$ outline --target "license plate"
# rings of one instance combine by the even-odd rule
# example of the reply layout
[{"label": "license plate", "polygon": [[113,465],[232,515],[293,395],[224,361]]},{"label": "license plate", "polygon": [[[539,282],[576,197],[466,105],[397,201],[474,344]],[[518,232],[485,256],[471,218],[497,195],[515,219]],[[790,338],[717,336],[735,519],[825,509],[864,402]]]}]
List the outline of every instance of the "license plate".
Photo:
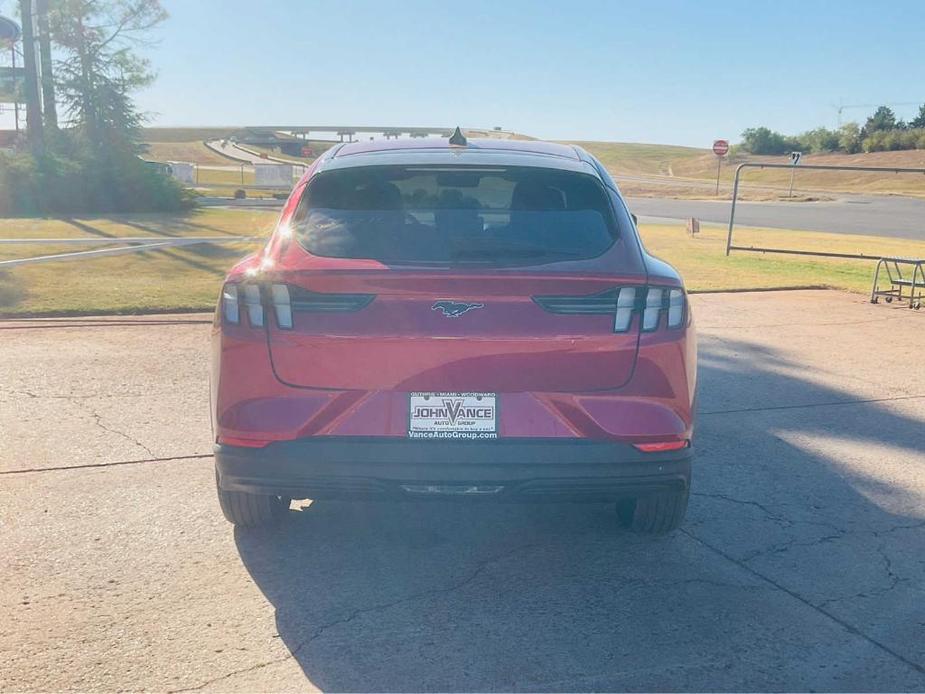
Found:
[{"label": "license plate", "polygon": [[416,392],[409,395],[409,422],[408,435],[412,438],[441,438],[456,439],[497,438],[497,396],[493,393],[432,393]]}]

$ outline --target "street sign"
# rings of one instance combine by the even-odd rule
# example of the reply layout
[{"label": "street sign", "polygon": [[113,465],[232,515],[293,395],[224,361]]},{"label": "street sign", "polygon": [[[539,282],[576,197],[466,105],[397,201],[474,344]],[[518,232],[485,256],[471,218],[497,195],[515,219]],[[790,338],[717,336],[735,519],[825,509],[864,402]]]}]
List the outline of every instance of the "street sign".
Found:
[{"label": "street sign", "polygon": [[718,139],[713,142],[712,150],[717,157],[717,167],[716,188],[715,193],[718,197],[719,193],[720,178],[722,158],[729,152],[729,141],[722,139]]},{"label": "street sign", "polygon": [[301,149],[301,156],[304,158],[310,158],[314,156],[313,148],[304,145]]},{"label": "street sign", "polygon": [[[798,165],[802,156],[802,152],[798,151],[794,151],[790,153],[791,164],[794,168]],[[788,194],[788,198],[792,198],[793,192],[795,168],[791,170],[790,185]]]}]

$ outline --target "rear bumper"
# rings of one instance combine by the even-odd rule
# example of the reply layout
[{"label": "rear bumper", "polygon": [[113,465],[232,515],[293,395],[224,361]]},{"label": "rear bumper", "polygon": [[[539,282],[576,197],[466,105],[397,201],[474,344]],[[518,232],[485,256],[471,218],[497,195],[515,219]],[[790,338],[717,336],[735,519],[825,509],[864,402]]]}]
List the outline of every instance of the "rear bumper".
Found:
[{"label": "rear bumper", "polygon": [[673,489],[682,490],[690,485],[692,448],[669,453],[643,454],[628,444],[582,440],[542,439],[450,442],[361,437],[318,437],[271,444],[260,449],[223,445],[214,447],[219,486],[224,490],[316,499],[367,498],[371,499],[486,498],[501,500],[555,499],[560,500],[605,501]]}]

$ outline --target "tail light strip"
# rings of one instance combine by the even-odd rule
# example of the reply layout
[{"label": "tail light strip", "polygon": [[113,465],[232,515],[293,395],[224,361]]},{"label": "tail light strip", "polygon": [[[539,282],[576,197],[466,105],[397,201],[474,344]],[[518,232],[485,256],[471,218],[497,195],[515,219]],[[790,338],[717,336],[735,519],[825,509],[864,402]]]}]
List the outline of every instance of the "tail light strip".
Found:
[{"label": "tail light strip", "polygon": [[228,283],[222,290],[222,314],[225,322],[239,325],[242,305],[251,327],[263,327],[265,319],[265,308],[272,308],[279,328],[290,330],[293,326],[293,314],[300,312],[352,312],[361,310],[370,304],[376,295],[366,294],[337,294],[313,292],[298,286],[283,284],[274,284],[264,285],[253,283]]},{"label": "tail light strip", "polygon": [[550,313],[577,315],[600,314],[614,314],[614,332],[620,333],[629,331],[634,311],[642,314],[642,330],[646,332],[657,330],[663,313],[667,313],[667,327],[672,330],[684,326],[686,299],[683,289],[673,287],[643,286],[641,287],[621,287],[590,295],[580,296],[533,296],[534,302]]}]

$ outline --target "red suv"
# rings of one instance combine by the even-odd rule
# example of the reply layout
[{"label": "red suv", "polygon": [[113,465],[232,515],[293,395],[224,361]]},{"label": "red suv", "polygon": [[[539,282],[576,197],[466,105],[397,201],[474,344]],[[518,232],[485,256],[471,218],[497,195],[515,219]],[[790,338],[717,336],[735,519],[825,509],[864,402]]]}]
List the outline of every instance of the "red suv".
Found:
[{"label": "red suv", "polygon": [[278,521],[293,499],[400,499],[451,498],[615,501],[620,521],[640,532],[665,532],[680,525],[688,503],[696,366],[695,337],[685,290],[675,269],[646,253],[623,199],[602,164],[579,147],[531,141],[467,140],[458,135],[450,139],[363,142],[337,146],[318,159],[294,189],[265,248],[236,265],[225,280],[214,324],[212,394],[218,497],[226,518],[237,525],[254,526]]}]

